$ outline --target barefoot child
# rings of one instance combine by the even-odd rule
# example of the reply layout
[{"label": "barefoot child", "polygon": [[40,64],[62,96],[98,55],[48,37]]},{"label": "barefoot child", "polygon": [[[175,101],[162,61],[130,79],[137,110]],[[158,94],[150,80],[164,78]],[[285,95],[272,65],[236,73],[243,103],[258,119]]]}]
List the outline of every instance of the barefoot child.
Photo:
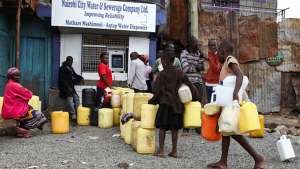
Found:
[{"label": "barefoot child", "polygon": [[[241,87],[243,79],[243,75],[240,69],[238,61],[232,56],[233,52],[233,47],[229,42],[225,41],[223,41],[220,46],[218,51],[219,55],[219,59],[220,61],[223,65],[220,75],[220,81],[224,80],[227,76],[232,76],[232,75],[236,76],[236,82],[234,91],[233,96],[233,100],[239,100],[238,93]],[[240,135],[233,135],[231,136],[222,136],[222,153],[220,161],[216,163],[210,164],[207,166],[210,168],[226,169],[227,167],[227,162],[228,152],[230,144],[230,137],[231,137],[236,141],[252,156],[255,161],[254,169],[263,169],[264,164],[264,160],[263,156],[262,156],[256,152],[254,148],[250,145],[244,136]]]},{"label": "barefoot child", "polygon": [[154,97],[148,102],[151,104],[159,104],[159,107],[156,118],[156,127],[159,128],[159,149],[156,154],[157,156],[161,157],[165,157],[164,150],[164,145],[165,135],[167,130],[171,130],[172,136],[172,150],[169,154],[170,158],[171,157],[177,158],[177,152],[178,130],[183,127],[183,116],[184,106],[181,102],[178,94],[178,90],[183,83],[189,86],[194,96],[198,96],[196,88],[192,84],[187,77],[182,71],[177,69],[173,64],[175,56],[174,49],[171,44],[170,47],[165,50],[161,56],[161,60],[164,70],[160,72],[155,82],[154,89]]}]

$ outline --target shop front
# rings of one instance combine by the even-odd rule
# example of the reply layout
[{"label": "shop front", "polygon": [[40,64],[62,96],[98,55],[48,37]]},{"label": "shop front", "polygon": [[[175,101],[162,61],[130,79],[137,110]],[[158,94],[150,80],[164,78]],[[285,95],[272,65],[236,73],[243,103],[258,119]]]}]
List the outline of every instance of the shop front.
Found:
[{"label": "shop front", "polygon": [[88,81],[94,81],[99,79],[97,71],[97,67],[100,61],[100,54],[106,51],[109,55],[109,65],[113,73],[113,81],[126,82],[127,80],[127,73],[130,68],[130,60],[129,56],[131,52],[136,52],[149,55],[150,43],[149,34],[155,32],[156,20],[156,4],[139,3],[115,1],[91,0],[59,0],[52,2],[52,13],[51,20],[52,26],[58,26],[61,34],[60,41],[60,64],[64,61],[67,56],[72,56],[74,59],[74,68],[77,73],[81,74]]}]

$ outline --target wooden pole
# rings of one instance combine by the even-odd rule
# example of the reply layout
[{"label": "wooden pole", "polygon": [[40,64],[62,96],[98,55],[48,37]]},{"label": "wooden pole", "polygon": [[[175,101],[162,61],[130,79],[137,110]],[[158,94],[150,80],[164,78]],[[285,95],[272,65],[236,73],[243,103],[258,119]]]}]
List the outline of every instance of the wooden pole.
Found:
[{"label": "wooden pole", "polygon": [[190,23],[191,29],[190,27],[191,35],[189,36],[195,36],[193,37],[199,38],[198,35],[198,0],[189,0],[189,4],[190,10],[189,8],[190,12],[189,11],[190,15],[190,22],[191,24]]},{"label": "wooden pole", "polygon": [[17,7],[16,22],[16,42],[15,55],[16,55],[15,61],[15,65],[18,69],[20,66],[20,22],[21,8],[22,0],[16,0]]}]

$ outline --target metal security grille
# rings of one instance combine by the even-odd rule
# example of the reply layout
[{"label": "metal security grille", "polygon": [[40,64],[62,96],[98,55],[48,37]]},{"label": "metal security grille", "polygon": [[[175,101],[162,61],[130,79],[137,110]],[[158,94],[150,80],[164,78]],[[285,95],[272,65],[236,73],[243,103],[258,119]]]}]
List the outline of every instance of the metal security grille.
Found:
[{"label": "metal security grille", "polygon": [[103,52],[107,52],[109,48],[124,48],[124,49],[128,47],[128,37],[126,36],[108,36],[88,34],[84,34],[86,35],[83,35],[82,46],[82,72],[90,73],[94,73],[97,72],[97,67],[100,62],[100,54]]}]

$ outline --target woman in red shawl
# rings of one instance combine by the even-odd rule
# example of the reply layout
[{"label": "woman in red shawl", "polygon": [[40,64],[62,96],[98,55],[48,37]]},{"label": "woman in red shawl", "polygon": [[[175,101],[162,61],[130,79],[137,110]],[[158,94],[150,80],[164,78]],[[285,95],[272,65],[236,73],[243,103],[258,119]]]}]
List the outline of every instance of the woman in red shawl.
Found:
[{"label": "woman in red shawl", "polygon": [[17,127],[17,137],[23,137],[28,138],[32,136],[29,130],[35,128],[39,128],[41,131],[43,126],[47,121],[47,120],[43,113],[33,109],[28,103],[32,96],[32,92],[25,88],[19,83],[20,77],[20,73],[19,69],[12,67],[14,68],[9,68],[7,75],[8,80],[5,87],[4,93],[4,97],[2,111],[2,115],[3,119],[12,119],[16,120],[20,123]]}]

